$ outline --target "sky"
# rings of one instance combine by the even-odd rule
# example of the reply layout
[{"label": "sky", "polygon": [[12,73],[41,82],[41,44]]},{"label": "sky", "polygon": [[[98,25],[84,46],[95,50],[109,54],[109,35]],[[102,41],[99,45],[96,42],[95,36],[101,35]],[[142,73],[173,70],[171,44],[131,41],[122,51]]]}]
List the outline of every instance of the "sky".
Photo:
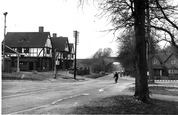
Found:
[{"label": "sky", "polygon": [[108,20],[103,18],[101,19],[95,16],[100,12],[96,4],[90,3],[86,4],[82,7],[78,7],[78,0],[0,0],[0,40],[2,41],[4,38],[4,17],[3,13],[8,12],[6,19],[6,32],[38,32],[39,26],[43,26],[45,32],[51,32],[51,37],[53,33],[57,33],[57,36],[61,36],[68,37],[70,43],[74,43],[73,31],[75,30],[79,31],[79,43],[77,47],[77,58],[88,58],[92,56],[100,48],[108,48],[106,47],[112,48],[113,52],[113,56],[117,56],[117,45],[115,41],[116,37],[111,31],[110,33],[104,32],[100,32],[111,28],[111,24],[108,24]]}]

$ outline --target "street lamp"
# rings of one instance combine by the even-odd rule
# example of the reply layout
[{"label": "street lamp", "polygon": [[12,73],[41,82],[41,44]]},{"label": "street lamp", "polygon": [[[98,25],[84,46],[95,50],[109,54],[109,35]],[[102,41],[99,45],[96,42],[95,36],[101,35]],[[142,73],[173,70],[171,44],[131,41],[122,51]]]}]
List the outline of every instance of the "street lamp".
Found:
[{"label": "street lamp", "polygon": [[3,71],[5,71],[5,42],[6,28],[6,17],[8,13],[7,12],[3,13],[3,14],[5,18],[4,19],[4,34],[3,47]]}]

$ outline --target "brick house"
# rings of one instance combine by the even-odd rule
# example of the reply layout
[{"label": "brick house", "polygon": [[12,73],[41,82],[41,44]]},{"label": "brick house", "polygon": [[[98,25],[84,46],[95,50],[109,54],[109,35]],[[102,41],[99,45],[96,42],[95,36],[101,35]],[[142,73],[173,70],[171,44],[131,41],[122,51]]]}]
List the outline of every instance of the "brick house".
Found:
[{"label": "brick house", "polygon": [[160,54],[156,54],[152,56],[152,61],[154,73],[155,76],[177,76],[178,78],[178,54],[172,53],[158,53]]},{"label": "brick house", "polygon": [[[52,70],[52,46],[51,37],[49,32],[45,32],[43,31],[44,29],[43,27],[39,27],[39,32],[7,32],[6,36],[6,40],[5,44],[12,49],[20,54],[20,70],[25,71],[35,70],[42,71],[47,71]],[[8,54],[8,57],[11,57],[12,61],[12,67],[17,67],[17,54]]]},{"label": "brick house", "polygon": [[172,53],[167,59],[165,62],[165,65],[167,68],[169,76],[177,76],[178,78],[178,54]]}]

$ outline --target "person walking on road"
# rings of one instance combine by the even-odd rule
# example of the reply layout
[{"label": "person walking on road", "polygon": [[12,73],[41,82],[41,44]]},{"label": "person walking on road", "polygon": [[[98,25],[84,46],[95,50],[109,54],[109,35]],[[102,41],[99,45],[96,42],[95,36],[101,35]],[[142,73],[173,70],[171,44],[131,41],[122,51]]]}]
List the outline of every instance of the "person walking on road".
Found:
[{"label": "person walking on road", "polygon": [[119,82],[118,81],[118,73],[116,71],[113,78],[115,79],[115,83]]}]

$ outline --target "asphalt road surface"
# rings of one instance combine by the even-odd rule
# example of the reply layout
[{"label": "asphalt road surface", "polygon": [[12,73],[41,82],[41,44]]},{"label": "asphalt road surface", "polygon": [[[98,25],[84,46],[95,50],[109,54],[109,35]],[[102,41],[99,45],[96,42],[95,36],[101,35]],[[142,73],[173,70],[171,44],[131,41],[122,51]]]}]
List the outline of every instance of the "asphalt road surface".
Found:
[{"label": "asphalt road surface", "polygon": [[2,84],[2,114],[57,114],[70,113],[70,108],[77,106],[92,100],[94,99],[101,98],[114,95],[121,94],[123,89],[134,82],[134,80],[129,78],[120,78],[118,83],[116,85],[114,82],[113,75],[109,75],[104,77],[96,79],[89,79],[85,81],[69,82],[68,83],[64,82],[51,82],[47,81],[43,82],[31,81],[3,81]]}]

